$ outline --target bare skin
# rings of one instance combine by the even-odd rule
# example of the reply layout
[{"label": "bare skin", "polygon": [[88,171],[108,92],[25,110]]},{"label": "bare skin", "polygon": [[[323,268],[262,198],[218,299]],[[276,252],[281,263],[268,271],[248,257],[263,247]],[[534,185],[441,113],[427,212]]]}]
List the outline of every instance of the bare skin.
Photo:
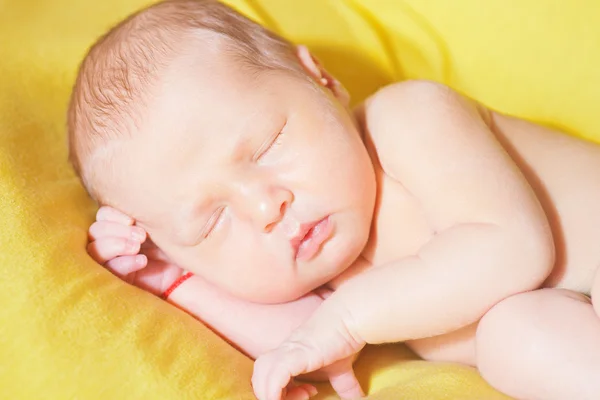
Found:
[{"label": "bare skin", "polygon": [[[482,323],[473,323],[447,334],[407,341],[408,345],[422,357],[429,360],[457,362],[477,366],[487,380],[502,391],[520,399],[595,398],[600,388],[596,378],[600,372],[600,322],[597,311],[599,301],[594,302],[595,314],[589,296],[597,299],[599,288],[600,247],[594,244],[600,233],[600,212],[595,210],[600,198],[600,182],[596,171],[600,171],[600,146],[531,123],[484,110],[481,116],[494,137],[522,172],[542,205],[553,234],[555,249],[555,261],[552,271],[541,287],[545,289],[512,296],[496,305],[485,316]],[[390,201],[395,206],[386,207],[381,203],[371,239],[363,255],[371,264],[378,265],[413,255],[434,237],[426,212],[404,187],[381,170],[378,198]],[[389,109],[377,112],[392,115],[396,104],[390,102],[384,105]],[[364,109],[357,114],[368,130]],[[574,369],[569,363],[573,358],[579,361]],[[574,386],[563,385],[566,377]],[[543,371],[556,378],[552,381]]]},{"label": "bare skin", "polygon": [[[542,286],[546,288],[561,288],[589,295],[598,287],[594,280],[598,278],[597,270],[600,263],[600,248],[594,245],[594,241],[600,232],[600,213],[594,211],[594,204],[600,200],[600,181],[595,174],[600,166],[600,146],[573,138],[559,132],[509,117],[496,114],[492,131],[524,174],[534,190],[544,209],[551,226],[555,243],[556,261],[552,272]],[[450,335],[410,342],[409,345],[423,357],[427,359],[460,361],[475,366],[475,352],[474,339],[476,326],[472,325]],[[591,302],[580,296],[575,296],[587,303]],[[564,292],[556,291],[557,295],[563,296]],[[455,334],[456,340],[449,339]]]},{"label": "bare skin", "polygon": [[[524,122],[493,114],[476,107],[448,89],[428,83],[403,83],[379,93],[365,108],[364,127],[379,160],[378,206],[370,241],[363,255],[366,264],[357,275],[349,271],[350,280],[342,275],[331,284],[336,291],[330,299],[331,308],[323,307],[286,344],[259,360],[255,381],[261,382],[265,399],[277,398],[277,390],[269,380],[280,373],[273,365],[282,364],[292,375],[318,360],[325,363],[336,358],[321,351],[326,347],[335,348],[322,324],[339,315],[338,331],[343,331],[348,352],[366,343],[413,340],[410,345],[426,358],[464,362],[476,365],[491,384],[516,398],[594,398],[600,389],[596,376],[600,370],[600,321],[590,301],[576,291],[593,292],[600,256],[598,246],[589,245],[599,232],[599,214],[592,207],[600,198],[600,183],[593,174],[600,166],[600,148]],[[443,273],[456,262],[464,269],[456,275]],[[513,243],[499,251],[491,244],[498,239]],[[376,302],[385,299],[387,311],[374,312]],[[561,239],[548,244],[550,230]],[[529,248],[532,238],[538,238],[540,247]],[[512,290],[504,291],[505,279],[512,281]],[[489,233],[489,220],[501,233]],[[407,140],[397,126],[413,135]],[[527,292],[540,287],[568,289],[549,289]],[[542,213],[536,198],[548,210]],[[483,316],[478,328],[472,325]],[[415,339],[438,336],[421,342]],[[288,361],[295,357],[297,364]]]},{"label": "bare skin", "polygon": [[[253,382],[258,399],[279,400],[291,377],[314,371],[354,356],[365,344],[405,341],[425,359],[453,361],[474,365],[493,386],[519,399],[592,399],[600,390],[600,382],[591,378],[600,372],[600,320],[589,299],[578,293],[599,293],[600,246],[595,243],[600,234],[600,180],[593,174],[600,169],[600,147],[534,125],[489,112],[440,85],[427,82],[408,82],[391,86],[375,94],[357,112],[359,129],[370,156],[377,186],[376,205],[366,246],[353,264],[339,269],[336,278],[325,280],[310,269],[286,303],[293,305],[298,297],[327,283],[333,294],[325,300],[306,301],[305,315],[288,325],[293,334],[284,329],[263,344],[245,342],[241,334],[246,327],[207,322],[247,352],[258,357]],[[134,261],[141,241],[125,250],[123,240],[114,240],[118,226],[133,225],[133,219],[116,223],[116,218],[92,227],[90,251],[94,258],[123,277],[145,268],[147,260]],[[199,302],[192,300],[207,282],[190,280],[177,289],[169,299],[205,321],[211,318]],[[355,397],[361,392],[347,362],[331,376],[335,389],[345,398]],[[160,293],[177,277],[181,270],[171,270],[149,285],[151,278],[135,275],[134,283]],[[141,224],[164,250],[185,263],[191,259],[179,254],[150,223]],[[320,83],[324,70],[299,55],[308,72]],[[217,289],[215,299],[229,307],[247,310],[246,302],[225,300]],[[313,387],[305,386],[287,393],[304,399],[313,393]],[[251,288],[226,287],[247,297],[265,295]],[[276,204],[280,213],[270,222],[284,225],[287,209]],[[132,216],[132,203],[114,204]],[[264,327],[274,326],[273,320],[265,318]],[[130,235],[132,227],[122,231],[121,238]],[[275,291],[279,303],[285,293]],[[285,311],[275,318],[279,325]]]}]

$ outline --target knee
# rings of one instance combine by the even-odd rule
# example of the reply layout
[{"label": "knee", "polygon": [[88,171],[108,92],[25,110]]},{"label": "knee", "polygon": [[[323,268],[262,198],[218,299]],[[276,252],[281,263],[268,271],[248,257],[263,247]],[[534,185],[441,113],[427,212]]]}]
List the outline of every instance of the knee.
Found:
[{"label": "knee", "polygon": [[538,308],[541,307],[539,298],[543,296],[536,292],[527,292],[510,297],[498,303],[483,316],[478,326],[476,334],[476,356],[478,369],[484,378],[494,381],[498,372],[510,371],[509,365],[523,365],[515,362],[515,357],[524,357],[531,349],[531,323]]}]

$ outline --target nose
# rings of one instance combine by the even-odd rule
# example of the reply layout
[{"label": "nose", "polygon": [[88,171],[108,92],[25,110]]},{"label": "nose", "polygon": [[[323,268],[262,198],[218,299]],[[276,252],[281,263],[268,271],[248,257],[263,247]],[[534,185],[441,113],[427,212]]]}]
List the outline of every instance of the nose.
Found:
[{"label": "nose", "polygon": [[288,207],[293,202],[293,195],[291,191],[283,187],[260,184],[255,184],[243,193],[242,200],[243,207],[246,215],[261,231],[270,232],[283,218]]}]

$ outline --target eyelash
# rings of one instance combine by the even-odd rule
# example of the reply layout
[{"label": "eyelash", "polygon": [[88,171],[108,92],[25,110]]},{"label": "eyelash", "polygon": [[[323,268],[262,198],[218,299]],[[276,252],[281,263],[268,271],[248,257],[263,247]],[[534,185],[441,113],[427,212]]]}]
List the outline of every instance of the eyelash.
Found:
[{"label": "eyelash", "polygon": [[280,145],[281,143],[281,139],[284,134],[284,129],[282,129],[273,139],[269,144],[264,150],[262,149],[258,152],[256,158],[255,156],[255,161],[257,161],[264,157],[264,156],[276,146]]},{"label": "eyelash", "polygon": [[215,227],[219,222],[222,217],[224,211],[224,207],[221,207],[215,211],[210,218],[201,236],[204,239],[208,237],[214,229]]},{"label": "eyelash", "polygon": [[[203,239],[207,238],[211,233],[219,222],[222,217],[224,210],[224,206],[215,211],[209,220],[201,236],[202,240]],[[281,145],[281,138],[285,132],[284,133],[284,129],[281,129],[269,144],[264,150],[260,149],[255,158],[256,162],[276,146]]]}]

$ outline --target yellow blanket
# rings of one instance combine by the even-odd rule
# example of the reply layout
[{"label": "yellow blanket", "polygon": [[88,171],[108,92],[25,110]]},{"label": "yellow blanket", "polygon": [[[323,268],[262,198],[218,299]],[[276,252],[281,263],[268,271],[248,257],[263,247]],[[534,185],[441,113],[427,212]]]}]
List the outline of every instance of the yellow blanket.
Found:
[{"label": "yellow blanket", "polygon": [[[124,283],[93,263],[85,253],[86,231],[95,210],[66,163],[64,115],[77,64],[95,38],[123,16],[146,4],[147,0],[5,0],[0,2],[0,327],[0,399],[252,399],[249,380],[252,363],[190,317],[154,297]],[[383,85],[402,78],[427,78],[444,82],[494,108],[554,126],[584,137],[600,140],[600,125],[597,112],[600,101],[600,26],[597,22],[600,6],[596,0],[549,2],[542,0],[455,0],[228,0],[244,12],[295,41],[306,43],[359,100]],[[392,345],[368,349],[357,365],[359,376],[372,399],[506,399],[486,385],[473,369],[418,361],[404,346]],[[334,397],[323,388],[322,400]]]}]

